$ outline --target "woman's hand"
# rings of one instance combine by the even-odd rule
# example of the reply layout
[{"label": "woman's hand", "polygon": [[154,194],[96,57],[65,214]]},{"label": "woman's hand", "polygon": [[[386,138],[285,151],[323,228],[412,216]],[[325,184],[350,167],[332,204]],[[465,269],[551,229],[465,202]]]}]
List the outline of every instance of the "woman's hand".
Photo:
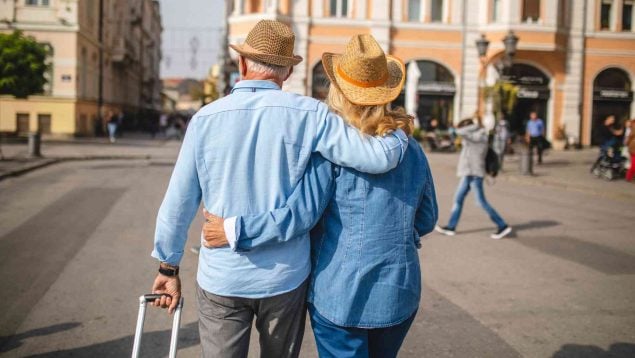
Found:
[{"label": "woman's hand", "polygon": [[203,234],[204,240],[203,245],[208,248],[217,248],[225,246],[229,244],[225,235],[224,226],[224,219],[220,217],[214,215],[208,212],[204,208],[205,222],[203,228]]}]

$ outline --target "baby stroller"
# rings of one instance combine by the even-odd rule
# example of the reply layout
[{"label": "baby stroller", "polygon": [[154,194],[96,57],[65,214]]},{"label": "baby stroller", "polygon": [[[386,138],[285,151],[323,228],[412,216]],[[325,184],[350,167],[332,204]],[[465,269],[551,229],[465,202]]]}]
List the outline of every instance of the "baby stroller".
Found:
[{"label": "baby stroller", "polygon": [[618,151],[611,150],[606,151],[602,151],[599,157],[591,169],[591,173],[597,177],[610,181],[615,179],[624,177],[625,171],[625,158],[620,155]]}]

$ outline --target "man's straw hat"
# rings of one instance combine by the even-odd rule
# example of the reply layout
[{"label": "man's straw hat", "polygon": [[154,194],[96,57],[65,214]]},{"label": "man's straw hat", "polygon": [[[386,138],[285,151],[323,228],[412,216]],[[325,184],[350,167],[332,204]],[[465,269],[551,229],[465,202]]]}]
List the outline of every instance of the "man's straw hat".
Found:
[{"label": "man's straw hat", "polygon": [[343,54],[323,53],[322,62],[327,75],[332,82],[350,102],[360,105],[375,105],[389,103],[397,97],[403,88],[405,77],[405,66],[399,59],[385,54],[374,38],[367,34],[356,35],[349,41]]},{"label": "man's straw hat", "polygon": [[294,34],[289,27],[280,22],[271,20],[261,20],[251,29],[243,45],[230,45],[230,47],[246,58],[252,59],[259,62],[280,66],[291,66],[296,65],[302,61],[302,57],[293,54],[295,38]]}]

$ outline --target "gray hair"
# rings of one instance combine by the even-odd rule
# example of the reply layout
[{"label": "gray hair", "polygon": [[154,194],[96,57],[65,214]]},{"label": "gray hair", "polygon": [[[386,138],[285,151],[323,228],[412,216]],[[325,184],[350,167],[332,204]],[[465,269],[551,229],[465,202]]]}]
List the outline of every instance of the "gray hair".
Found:
[{"label": "gray hair", "polygon": [[267,75],[274,77],[282,81],[286,79],[290,72],[292,66],[280,66],[269,64],[267,64],[250,59],[244,58],[248,71],[251,72]]}]

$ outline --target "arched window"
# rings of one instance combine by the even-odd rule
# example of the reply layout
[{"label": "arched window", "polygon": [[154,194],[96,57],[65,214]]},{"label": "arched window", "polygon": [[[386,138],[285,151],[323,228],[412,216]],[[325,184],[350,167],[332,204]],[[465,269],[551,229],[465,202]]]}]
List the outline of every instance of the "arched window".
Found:
[{"label": "arched window", "polygon": [[615,68],[610,68],[605,70],[598,74],[594,81],[594,86],[603,89],[613,89],[627,91],[631,91],[631,82],[627,73],[621,69]]}]

